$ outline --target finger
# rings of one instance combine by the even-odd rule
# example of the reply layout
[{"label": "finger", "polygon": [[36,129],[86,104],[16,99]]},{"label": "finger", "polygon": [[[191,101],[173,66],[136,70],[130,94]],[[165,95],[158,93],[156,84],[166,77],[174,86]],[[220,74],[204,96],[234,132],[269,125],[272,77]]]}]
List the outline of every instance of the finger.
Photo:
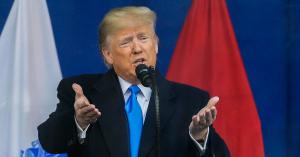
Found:
[{"label": "finger", "polygon": [[89,121],[93,123],[93,122],[97,121],[97,119],[101,116],[97,114],[91,117],[89,117]]},{"label": "finger", "polygon": [[101,116],[96,115],[92,117],[87,118],[90,120],[88,121],[94,121],[94,120],[99,118]]},{"label": "finger", "polygon": [[79,84],[74,83],[73,82],[72,87],[76,95],[76,97],[75,95],[76,99],[81,97],[84,96],[82,88]]},{"label": "finger", "polygon": [[94,109],[94,111],[88,113],[88,116],[85,116],[87,121],[90,123],[96,122],[95,121],[100,117],[101,113],[98,111],[97,113]]},{"label": "finger", "polygon": [[96,117],[97,118],[101,116],[101,112],[94,106],[96,105],[91,104],[90,106],[94,109],[91,109],[87,111],[84,113],[83,113],[85,117],[91,118],[95,118]]},{"label": "finger", "polygon": [[211,108],[212,119],[215,120],[217,115],[217,109],[214,107]]},{"label": "finger", "polygon": [[207,104],[206,107],[206,108],[210,108],[214,106],[216,106],[216,105],[219,101],[219,97],[217,96],[215,96],[211,98],[210,99]]},{"label": "finger", "polygon": [[94,121],[94,120],[99,118],[101,116],[99,115],[95,115],[91,117],[89,117],[90,121]]},{"label": "finger", "polygon": [[85,107],[90,105],[88,100],[84,97],[82,97],[76,100],[75,101],[74,105],[75,109],[76,110],[81,109]]},{"label": "finger", "polygon": [[95,106],[93,105],[89,105],[84,107],[80,109],[79,109],[78,113],[83,116],[87,116],[88,113],[93,111],[95,108]]},{"label": "finger", "polygon": [[199,115],[199,125],[205,125],[206,123],[205,112]]},{"label": "finger", "polygon": [[197,115],[194,115],[192,118],[193,125],[195,126],[199,124],[199,119]]},{"label": "finger", "polygon": [[205,107],[200,110],[197,114],[200,115],[201,114],[205,114],[205,110],[208,109],[212,108],[214,106],[218,103],[219,99],[220,98],[216,96],[211,98],[210,99]]},{"label": "finger", "polygon": [[87,113],[86,116],[91,118],[96,117],[101,114],[98,110],[99,109],[95,109],[92,111]]},{"label": "finger", "polygon": [[206,110],[205,115],[206,124],[207,126],[211,125],[212,121],[212,117],[211,110]]}]

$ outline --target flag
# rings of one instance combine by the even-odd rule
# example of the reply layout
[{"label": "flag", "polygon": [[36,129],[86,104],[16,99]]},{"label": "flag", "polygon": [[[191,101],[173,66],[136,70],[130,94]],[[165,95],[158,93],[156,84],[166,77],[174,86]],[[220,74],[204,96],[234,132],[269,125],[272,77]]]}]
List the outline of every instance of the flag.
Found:
[{"label": "flag", "polygon": [[55,109],[55,105],[57,101],[55,97],[56,89],[58,82],[62,78],[59,65],[52,29],[48,11],[47,5],[45,0],[15,0],[12,7],[0,37],[0,124],[1,128],[0,139],[0,156],[7,157],[17,157],[21,155],[21,151],[31,146],[31,142],[37,140],[37,126],[48,117],[49,113]]},{"label": "flag", "polygon": [[225,0],[193,0],[192,4],[181,32],[167,73],[167,78],[174,81],[187,84],[207,90],[213,96],[220,96],[220,101],[217,106],[218,114],[214,126],[229,148],[230,152],[233,157],[264,157],[264,148],[260,120],[257,112],[255,103],[247,77],[237,43],[227,8]]}]

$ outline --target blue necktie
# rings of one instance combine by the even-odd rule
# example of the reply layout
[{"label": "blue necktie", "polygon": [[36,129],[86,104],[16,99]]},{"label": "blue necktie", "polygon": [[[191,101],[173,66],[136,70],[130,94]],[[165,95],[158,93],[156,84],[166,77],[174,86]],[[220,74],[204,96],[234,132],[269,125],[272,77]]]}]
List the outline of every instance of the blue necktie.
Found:
[{"label": "blue necktie", "polygon": [[139,146],[141,134],[142,130],[143,122],[142,112],[139,104],[137,100],[137,95],[140,91],[139,87],[135,85],[133,85],[127,89],[131,92],[131,94],[126,103],[125,108],[127,115],[128,122],[129,126],[129,130],[130,134],[129,133],[130,139],[130,149],[131,157],[138,157]]}]

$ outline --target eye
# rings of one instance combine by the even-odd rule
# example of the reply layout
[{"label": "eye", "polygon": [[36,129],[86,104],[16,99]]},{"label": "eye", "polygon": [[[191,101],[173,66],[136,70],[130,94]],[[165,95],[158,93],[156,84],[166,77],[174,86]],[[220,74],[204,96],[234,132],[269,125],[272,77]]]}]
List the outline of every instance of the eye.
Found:
[{"label": "eye", "polygon": [[150,38],[148,36],[142,35],[144,36],[139,36],[138,39],[143,42],[145,42]]},{"label": "eye", "polygon": [[129,41],[123,41],[125,42],[121,42],[120,45],[125,45],[129,43]]},{"label": "eye", "polygon": [[119,47],[125,47],[129,46],[130,42],[129,40],[123,40],[125,41],[121,41],[119,45],[121,46]]}]

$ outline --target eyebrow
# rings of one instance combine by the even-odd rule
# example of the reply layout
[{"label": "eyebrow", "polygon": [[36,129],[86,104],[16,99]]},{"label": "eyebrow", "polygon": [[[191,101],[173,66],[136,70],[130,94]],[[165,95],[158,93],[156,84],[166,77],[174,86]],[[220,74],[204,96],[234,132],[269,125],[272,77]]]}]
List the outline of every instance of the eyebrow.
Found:
[{"label": "eyebrow", "polygon": [[152,33],[147,33],[141,32],[143,33],[138,33],[137,36],[149,36],[150,38],[151,34]]},{"label": "eyebrow", "polygon": [[133,36],[129,36],[124,38],[123,38],[119,40],[120,42],[132,40],[133,38]]},{"label": "eyebrow", "polygon": [[[119,39],[120,42],[125,41],[132,40],[134,36],[132,35],[128,35],[130,36],[126,36],[123,38],[121,37],[120,41]],[[149,33],[150,34],[142,32],[140,33],[139,33],[136,35],[137,37],[142,36],[149,36],[150,38],[151,34]]]}]

